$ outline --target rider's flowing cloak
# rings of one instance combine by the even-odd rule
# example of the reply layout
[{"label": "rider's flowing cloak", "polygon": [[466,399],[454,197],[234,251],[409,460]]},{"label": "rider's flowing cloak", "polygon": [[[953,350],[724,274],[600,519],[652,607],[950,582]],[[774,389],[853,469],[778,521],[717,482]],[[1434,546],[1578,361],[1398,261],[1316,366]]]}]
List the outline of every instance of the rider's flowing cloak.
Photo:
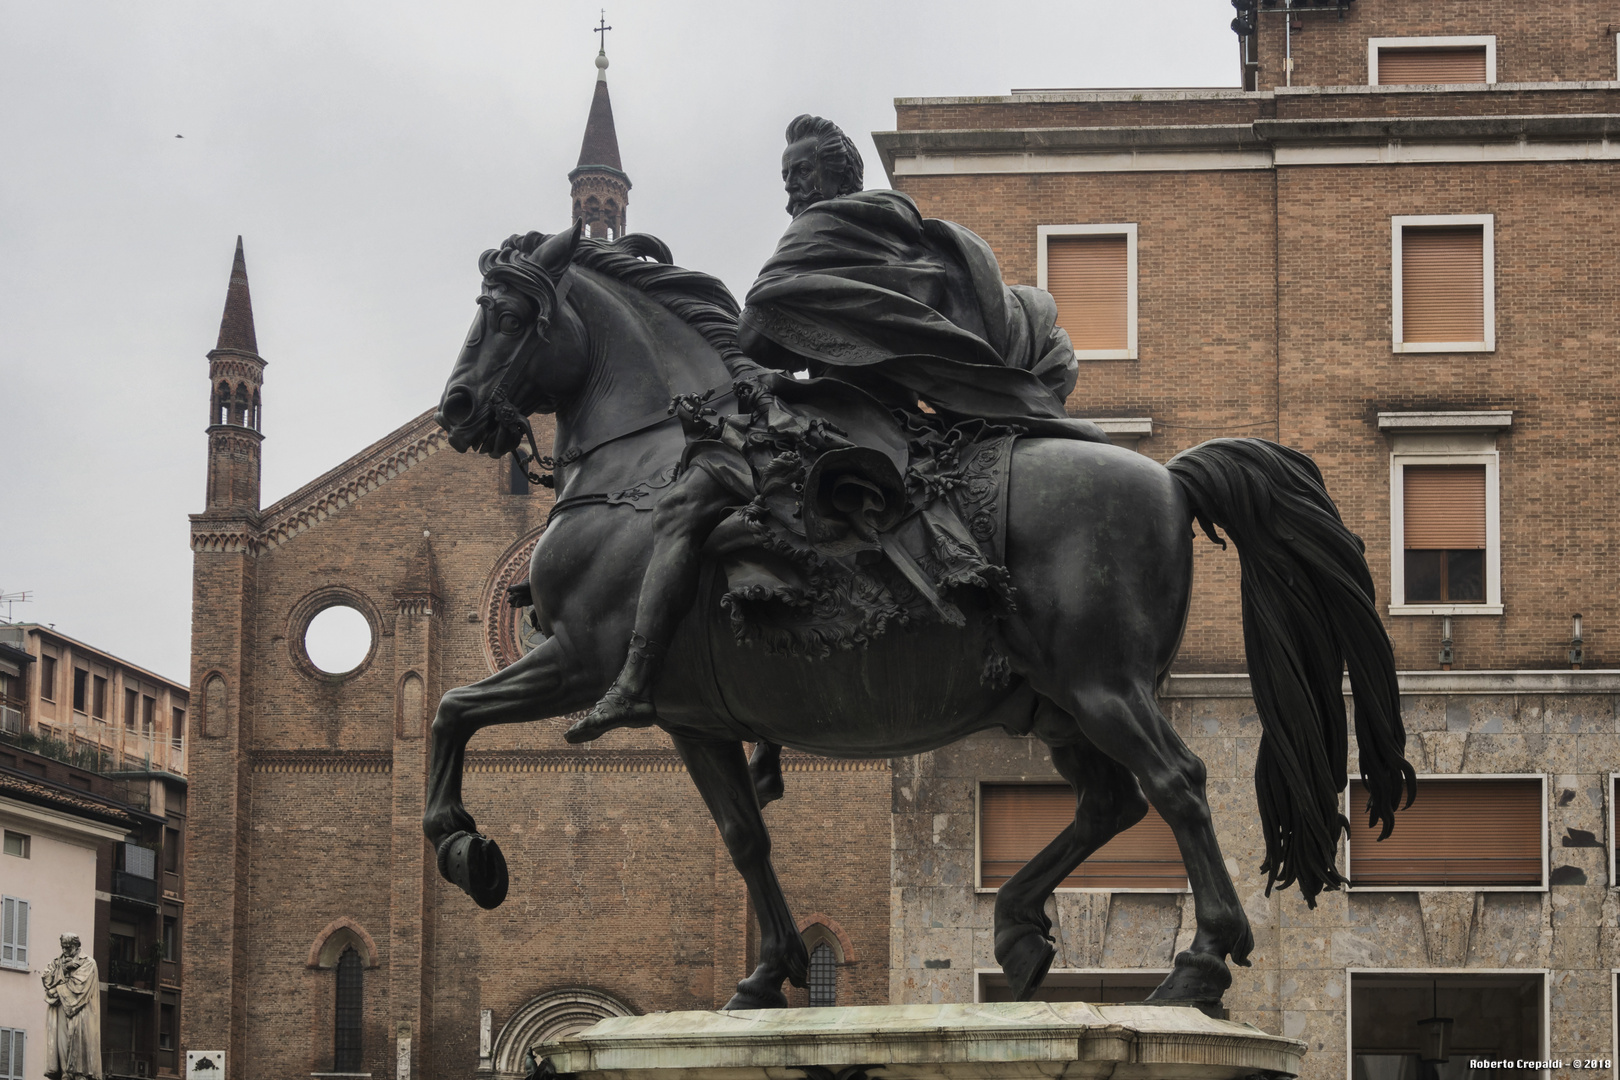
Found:
[{"label": "rider's flowing cloak", "polygon": [[1107,441],[1093,424],[1066,418],[1063,401],[1076,385],[1078,368],[1067,332],[1056,325],[1056,304],[1046,291],[1004,283],[995,255],[981,237],[952,222],[924,218],[908,195],[876,189],[816,203],[793,220],[747,296],[739,334],[741,350],[758,361],[786,370],[809,369],[863,385],[893,400],[896,388],[955,418],[1015,423],[1032,433]]},{"label": "rider's flowing cloak", "polygon": [[[727,551],[725,605],[739,639],[758,639],[773,651],[813,654],[862,645],[895,623],[932,618],[963,626],[965,617],[952,598],[977,592],[1001,618],[1015,607],[1001,548],[1012,443],[1023,434],[1108,442],[1095,424],[1066,417],[1063,402],[1077,381],[1077,366],[1067,333],[1056,325],[1056,304],[1044,290],[1004,285],[993,251],[971,231],[949,222],[923,218],[910,198],[895,191],[870,191],[817,203],[795,218],[748,296],[737,340],[746,355],[775,373],[732,359],[743,415],[719,419],[712,433],[695,434],[683,461],[713,475],[746,508],[710,539],[710,554]],[[1005,677],[1005,661],[987,650],[986,677]],[[809,370],[809,380],[777,374]]]}]

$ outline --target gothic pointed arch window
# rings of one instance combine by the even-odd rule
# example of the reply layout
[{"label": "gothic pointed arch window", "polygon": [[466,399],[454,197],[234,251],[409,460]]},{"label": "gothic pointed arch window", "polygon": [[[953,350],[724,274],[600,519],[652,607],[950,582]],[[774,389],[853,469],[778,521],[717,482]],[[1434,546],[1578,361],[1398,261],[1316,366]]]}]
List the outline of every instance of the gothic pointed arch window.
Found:
[{"label": "gothic pointed arch window", "polygon": [[363,1040],[364,964],[358,952],[352,944],[344,948],[336,966],[336,997],[334,1013],[334,1038],[333,1069],[337,1072],[360,1072],[363,1059]]},{"label": "gothic pointed arch window", "polygon": [[836,921],[818,911],[800,922],[800,933],[810,957],[805,1003],[810,1007],[832,1007],[839,1003],[840,970],[854,963],[854,948],[848,936]]},{"label": "gothic pointed arch window", "polygon": [[250,409],[249,395],[246,383],[237,385],[233,410],[232,423],[240,426],[246,426]]},{"label": "gothic pointed arch window", "polygon": [[831,1007],[837,1004],[837,959],[831,945],[823,940],[811,950],[808,974],[808,998],[810,1007]]},{"label": "gothic pointed arch window", "polygon": [[229,423],[229,416],[232,397],[231,386],[226,382],[222,382],[219,386],[215,401],[213,423],[218,424],[224,424]]},{"label": "gothic pointed arch window", "polygon": [[311,1030],[315,1037],[311,1052],[311,1071],[318,1073],[362,1073],[366,1071],[366,970],[379,968],[377,945],[368,933],[351,917],[339,917],[327,925],[311,944],[308,958]]},{"label": "gothic pointed arch window", "polygon": [[262,430],[261,425],[261,399],[259,390],[255,390],[252,395],[252,412],[250,425],[254,431]]}]

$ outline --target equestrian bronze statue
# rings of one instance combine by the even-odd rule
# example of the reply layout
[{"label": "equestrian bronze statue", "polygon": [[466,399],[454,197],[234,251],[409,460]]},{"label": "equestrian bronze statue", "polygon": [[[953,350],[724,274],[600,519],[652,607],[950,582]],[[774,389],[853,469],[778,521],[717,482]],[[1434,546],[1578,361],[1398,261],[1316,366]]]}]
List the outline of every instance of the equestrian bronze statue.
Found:
[{"label": "equestrian bronze statue", "polygon": [[[1214,1009],[1232,980],[1226,961],[1247,965],[1254,938],[1214,837],[1202,763],[1181,741],[1154,700],[1189,615],[1194,522],[1216,543],[1223,528],[1240,555],[1245,643],[1262,734],[1255,774],[1269,888],[1297,883],[1308,902],[1344,882],[1335,865],[1349,741],[1341,679],[1348,666],[1368,819],[1389,833],[1397,807],[1414,794],[1391,651],[1360,540],[1346,529],[1310,458],[1262,439],[1214,439],[1159,465],[1063,412],[1078,368],[1049,294],[1003,283],[993,253],[968,229],[923,217],[903,193],[862,190],[859,154],[835,124],[806,115],[790,124],[783,168],[792,222],[741,309],[718,279],[675,266],[665,245],[643,233],[603,242],[572,233],[517,235],[482,256],[480,306],[437,413],[455,448],[551,465],[558,497],[516,601],[532,603],[540,644],[502,672],[444,695],[434,721],[426,828],[443,875],[490,909],[508,892],[507,863],[461,802],[464,749],[478,729],[590,710],[566,737],[584,742],[618,726],[659,726],[672,738],[746,883],[760,923],[759,962],[726,1007],[783,1007],[782,980],[803,986],[809,959],[773,870],[761,805],[781,795],[780,747],[837,757],[887,757],[928,751],[989,727],[1041,739],[1077,796],[1076,820],[997,892],[994,952],[1020,1000],[1038,990],[1055,955],[1044,901],[1086,857],[1155,807],[1174,831],[1194,894],[1197,933],[1150,1001]],[[540,460],[527,415],[556,413],[554,455]]]}]

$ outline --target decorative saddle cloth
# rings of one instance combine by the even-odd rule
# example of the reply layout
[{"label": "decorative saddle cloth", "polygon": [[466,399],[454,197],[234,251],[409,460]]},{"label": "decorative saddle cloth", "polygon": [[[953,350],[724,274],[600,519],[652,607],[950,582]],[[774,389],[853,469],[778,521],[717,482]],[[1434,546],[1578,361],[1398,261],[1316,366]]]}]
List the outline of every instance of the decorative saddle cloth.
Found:
[{"label": "decorative saddle cloth", "polygon": [[[886,410],[883,425],[840,409],[814,409],[850,426],[838,429],[858,436],[856,444],[816,449],[802,433],[783,438],[758,411],[739,437],[694,442],[688,447],[687,465],[704,468],[749,502],[722,522],[706,544],[705,555],[719,562],[726,581],[721,601],[738,641],[758,643],[771,653],[823,658],[834,649],[859,648],[890,628],[935,619],[959,626],[966,620],[956,601],[971,589],[995,617],[1014,611],[1014,596],[1003,561],[1009,464],[1019,429],[976,420],[950,425],[939,418]],[[987,657],[986,678],[1001,679],[1003,660]]]}]

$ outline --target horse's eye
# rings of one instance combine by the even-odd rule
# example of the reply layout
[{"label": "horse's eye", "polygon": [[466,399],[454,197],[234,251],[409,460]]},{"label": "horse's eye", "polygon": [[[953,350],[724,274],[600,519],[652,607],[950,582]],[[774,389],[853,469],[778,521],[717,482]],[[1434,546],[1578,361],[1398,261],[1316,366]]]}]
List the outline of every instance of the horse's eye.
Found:
[{"label": "horse's eye", "polygon": [[499,316],[498,327],[502,333],[511,334],[517,333],[522,328],[522,321],[519,316],[511,312],[504,312]]}]

